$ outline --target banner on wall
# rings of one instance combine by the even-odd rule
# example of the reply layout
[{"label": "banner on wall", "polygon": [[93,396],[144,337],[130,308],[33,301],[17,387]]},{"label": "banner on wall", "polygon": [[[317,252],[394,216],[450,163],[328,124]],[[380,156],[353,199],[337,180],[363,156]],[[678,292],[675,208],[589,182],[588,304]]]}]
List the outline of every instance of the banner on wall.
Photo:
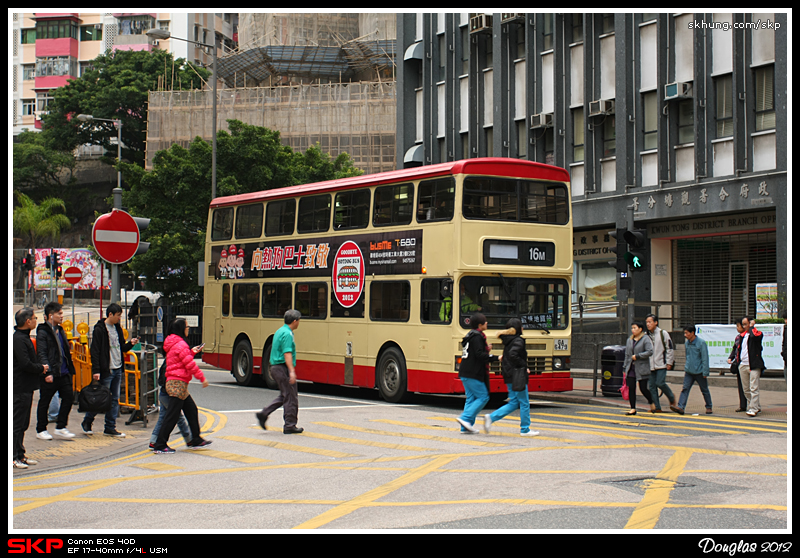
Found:
[{"label": "banner on wall", "polygon": [[[57,254],[61,266],[64,270],[70,267],[78,267],[82,272],[83,276],[80,282],[74,286],[66,282],[63,276],[57,281],[55,286],[59,289],[95,290],[100,288],[100,265],[93,253],[87,249],[54,248],[53,251]],[[46,265],[46,258],[51,255],[51,248],[35,250],[34,285],[36,289],[42,290],[51,288],[53,283],[50,271]],[[104,280],[103,289],[108,290],[111,286]]]},{"label": "banner on wall", "polygon": [[[697,325],[697,335],[707,343],[708,347],[710,368],[729,368],[730,366],[727,361],[733,348],[735,338],[738,333],[735,325]],[[782,343],[785,326],[780,324],[768,324],[760,325],[756,324],[756,329],[762,332],[764,337],[762,344],[763,349],[762,355],[766,368],[770,370],[781,370],[785,367],[781,354]]]}]

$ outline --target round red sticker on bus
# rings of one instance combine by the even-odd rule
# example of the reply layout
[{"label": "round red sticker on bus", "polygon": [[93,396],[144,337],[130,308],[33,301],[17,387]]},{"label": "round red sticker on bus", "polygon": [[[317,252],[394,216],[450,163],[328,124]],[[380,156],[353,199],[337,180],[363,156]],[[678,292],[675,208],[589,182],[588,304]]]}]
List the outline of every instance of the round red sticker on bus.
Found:
[{"label": "round red sticker on bus", "polygon": [[334,261],[332,283],[335,296],[340,305],[346,308],[354,306],[358,301],[363,291],[365,279],[365,269],[363,255],[358,245],[352,241],[345,241],[336,253]]}]

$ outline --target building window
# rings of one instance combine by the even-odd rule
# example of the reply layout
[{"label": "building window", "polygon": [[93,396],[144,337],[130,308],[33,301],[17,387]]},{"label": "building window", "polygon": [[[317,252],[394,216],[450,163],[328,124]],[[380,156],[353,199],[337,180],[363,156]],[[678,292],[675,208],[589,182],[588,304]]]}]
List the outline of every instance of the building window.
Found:
[{"label": "building window", "polygon": [[31,116],[34,114],[36,103],[35,99],[22,99],[22,116]]},{"label": "building window", "polygon": [[77,77],[77,60],[70,57],[44,57],[37,58],[36,67],[36,77],[63,76],[72,76]]},{"label": "building window", "polygon": [[67,38],[78,39],[78,27],[76,22],[69,20],[49,20],[36,23],[36,38],[41,39],[46,39]]},{"label": "building window", "polygon": [[678,142],[680,145],[692,143],[694,140],[694,106],[692,100],[687,100],[685,101],[681,101],[678,106],[679,110],[678,131]]},{"label": "building window", "polygon": [[21,29],[21,44],[35,44],[36,38],[36,29]]},{"label": "building window", "polygon": [[35,74],[36,68],[34,64],[27,64],[22,66],[22,80],[31,80],[35,79]]},{"label": "building window", "polygon": [[543,50],[549,50],[553,49],[553,42],[554,14],[550,13],[551,14],[543,14]]},{"label": "building window", "polygon": [[119,35],[140,35],[145,33],[154,27],[155,20],[152,16],[146,15],[139,16],[132,16],[119,19]]},{"label": "building window", "polygon": [[37,97],[36,102],[37,106],[36,110],[40,112],[46,111],[48,110],[49,102],[51,102],[53,98],[47,93],[37,93]]},{"label": "building window", "polygon": [[658,118],[659,113],[657,103],[657,96],[656,92],[651,92],[643,95],[644,107],[644,150],[648,150],[657,149],[658,145],[658,134],[657,130]]},{"label": "building window", "polygon": [[607,115],[604,120],[603,125],[603,156],[607,157],[616,156],[616,142],[615,119],[615,115]]},{"label": "building window", "polygon": [[80,41],[98,41],[102,40],[102,25],[90,25],[80,27]]},{"label": "building window", "polygon": [[584,161],[585,125],[583,106],[573,110],[573,162],[580,162]]},{"label": "building window", "polygon": [[719,138],[731,137],[733,135],[732,96],[732,76],[726,76],[715,79],[716,99],[716,113],[715,117],[717,126],[716,137]]},{"label": "building window", "polygon": [[572,14],[571,17],[572,30],[571,41],[573,43],[582,42],[584,37],[583,32],[583,14]]},{"label": "building window", "polygon": [[774,129],[776,125],[776,119],[774,107],[774,66],[768,66],[761,68],[757,68],[755,72],[756,102],[756,131]]}]

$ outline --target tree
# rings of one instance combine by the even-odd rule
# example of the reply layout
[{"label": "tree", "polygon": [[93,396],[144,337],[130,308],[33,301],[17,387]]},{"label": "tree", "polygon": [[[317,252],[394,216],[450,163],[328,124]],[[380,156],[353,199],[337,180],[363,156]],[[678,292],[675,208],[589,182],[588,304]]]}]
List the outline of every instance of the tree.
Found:
[{"label": "tree", "polygon": [[74,183],[75,158],[72,153],[54,150],[39,133],[25,131],[19,134],[13,145],[13,186],[14,190],[37,188],[46,191],[61,189]]},{"label": "tree", "polygon": [[[176,145],[155,155],[152,170],[147,171],[137,165],[122,163],[120,167],[131,189],[123,194],[123,203],[133,215],[151,218],[151,223],[143,234],[150,247],[148,252],[133,259],[130,265],[137,274],[146,276],[149,289],[162,293],[173,301],[202,292],[197,283],[197,262],[204,259],[205,234],[211,197],[211,161],[212,151],[210,143],[198,137],[186,148]],[[294,153],[290,147],[281,144],[279,132],[229,119],[229,131],[218,132],[217,176],[218,196],[234,195],[317,181],[360,175],[362,171],[354,167],[348,155],[341,155],[334,160],[315,146],[303,153]]]},{"label": "tree", "polygon": [[38,205],[25,194],[17,192],[16,197],[20,205],[13,210],[13,229],[15,233],[27,238],[30,242],[29,247],[34,249],[38,247],[39,241],[49,238],[58,239],[62,231],[70,226],[70,221],[63,213],[65,209],[64,202],[56,198],[47,198]]},{"label": "tree", "polygon": [[73,119],[77,114],[90,114],[97,118],[122,120],[123,158],[143,164],[144,160],[147,114],[148,91],[163,88],[163,84],[175,89],[198,89],[210,74],[207,70],[190,66],[182,59],[173,59],[171,54],[161,50],[147,51],[107,51],[92,61],[90,69],[77,79],[70,80],[67,85],[53,91],[53,99],[48,106],[49,114],[44,117],[43,133],[56,149],[70,151],[85,143],[100,145],[115,152],[112,142],[116,141],[117,132],[112,122],[95,121],[90,124],[83,124]]}]

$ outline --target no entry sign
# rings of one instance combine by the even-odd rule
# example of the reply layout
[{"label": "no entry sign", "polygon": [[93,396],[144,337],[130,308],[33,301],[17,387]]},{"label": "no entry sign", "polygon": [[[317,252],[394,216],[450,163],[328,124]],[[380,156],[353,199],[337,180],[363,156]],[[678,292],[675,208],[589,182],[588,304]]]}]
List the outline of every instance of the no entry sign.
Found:
[{"label": "no entry sign", "polygon": [[99,256],[106,261],[113,264],[118,264],[127,262],[134,256],[139,246],[140,238],[139,229],[134,218],[124,211],[115,209],[110,213],[100,216],[96,221],[93,227],[92,234],[93,244]]},{"label": "no entry sign", "polygon": [[74,285],[80,282],[83,276],[81,269],[73,266],[68,268],[64,273],[64,278],[67,283]]}]

